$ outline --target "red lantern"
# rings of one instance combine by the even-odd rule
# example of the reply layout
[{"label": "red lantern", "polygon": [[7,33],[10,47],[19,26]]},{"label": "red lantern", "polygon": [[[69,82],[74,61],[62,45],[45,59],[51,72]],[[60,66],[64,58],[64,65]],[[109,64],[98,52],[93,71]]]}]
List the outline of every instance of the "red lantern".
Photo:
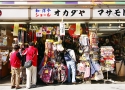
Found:
[{"label": "red lantern", "polygon": [[80,35],[76,35],[74,34],[76,30],[76,24],[72,24],[72,26],[71,24],[68,31],[70,36],[74,38],[78,38],[79,36]]}]

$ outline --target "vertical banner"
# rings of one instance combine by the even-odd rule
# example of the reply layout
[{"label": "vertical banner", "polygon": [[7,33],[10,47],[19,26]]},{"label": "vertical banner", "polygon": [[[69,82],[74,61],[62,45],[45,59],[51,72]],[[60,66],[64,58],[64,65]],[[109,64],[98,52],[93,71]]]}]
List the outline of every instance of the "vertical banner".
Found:
[{"label": "vertical banner", "polygon": [[81,28],[80,23],[76,23],[76,30],[74,34],[76,35],[80,35],[80,30]]},{"label": "vertical banner", "polygon": [[16,23],[15,22],[13,32],[13,36],[18,36],[18,33],[19,25],[20,24]]},{"label": "vertical banner", "polygon": [[60,24],[60,35],[65,35],[65,24],[66,23],[62,22]]}]

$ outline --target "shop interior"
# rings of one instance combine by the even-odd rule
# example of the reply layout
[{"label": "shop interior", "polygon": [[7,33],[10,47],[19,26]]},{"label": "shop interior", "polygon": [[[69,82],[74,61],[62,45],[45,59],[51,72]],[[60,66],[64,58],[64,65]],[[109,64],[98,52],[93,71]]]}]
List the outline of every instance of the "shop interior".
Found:
[{"label": "shop interior", "polygon": [[[32,22],[28,24],[21,22],[19,22],[18,36],[13,36],[14,24],[15,23],[0,24],[0,50],[1,54],[0,65],[0,79],[1,79],[9,75],[10,75],[9,53],[13,50],[12,49],[13,44],[18,43],[24,43],[25,47],[27,46],[28,42],[34,41],[39,51],[38,62],[38,68],[44,56],[45,51],[46,41],[49,40],[53,42],[57,42],[60,43],[59,38],[61,41],[62,46],[65,46],[66,44],[74,46],[74,50],[76,55],[78,67],[80,62],[87,62],[87,57],[84,58],[80,56],[82,56],[84,52],[82,53],[79,51],[83,49],[82,48],[80,43],[80,39],[82,36],[86,36],[90,41],[88,47],[92,47],[91,48],[89,52],[89,57],[91,57],[91,60],[98,63],[102,68],[106,66],[106,64],[110,64],[110,70],[108,71],[104,70],[100,70],[103,72],[104,78],[108,80],[109,78],[114,77],[124,77],[125,75],[125,58],[124,60],[125,52],[125,47],[124,49],[125,43],[124,41],[125,37],[125,22],[121,21],[112,22],[100,21],[95,21],[97,22],[91,21],[93,22],[65,22],[65,35],[59,35],[60,26],[60,22]],[[104,63],[105,58],[111,59],[111,63],[109,60],[107,63]],[[80,24],[79,28],[79,32],[75,32],[78,30],[76,27],[76,24]],[[94,76],[90,78],[92,79],[90,80],[94,80],[98,81],[100,79],[96,78],[95,80]],[[105,57],[104,53],[108,53],[111,52],[111,54],[107,54],[107,56]],[[91,77],[87,76],[83,78],[89,78]],[[106,51],[109,50],[109,52],[103,52]],[[78,33],[76,34],[76,36],[74,32]],[[78,76],[79,79],[79,73],[77,76]],[[107,76],[108,73],[108,78]]]}]

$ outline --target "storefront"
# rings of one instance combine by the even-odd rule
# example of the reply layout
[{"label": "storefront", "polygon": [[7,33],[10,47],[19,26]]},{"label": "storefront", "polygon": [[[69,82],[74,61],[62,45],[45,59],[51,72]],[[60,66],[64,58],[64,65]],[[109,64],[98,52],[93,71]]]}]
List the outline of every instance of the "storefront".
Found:
[{"label": "storefront", "polygon": [[[73,45],[75,47],[74,50],[76,54],[78,71],[80,72],[84,72],[85,73],[85,77],[83,77],[84,79],[89,78],[93,80],[97,80],[104,79],[102,72],[103,72],[107,71],[106,67],[108,64],[108,70],[111,71],[117,71],[121,70],[115,67],[120,65],[115,65],[115,61],[119,61],[120,60],[116,60],[116,56],[120,57],[121,54],[119,50],[120,49],[124,47],[120,47],[122,42],[124,44],[123,39],[124,41],[124,29],[125,21],[124,23],[125,12],[124,8],[109,8],[111,9],[103,8],[92,8],[94,9],[86,8],[75,8],[71,6],[70,7],[65,9],[63,6],[57,9],[58,8],[53,8],[48,6],[47,8],[42,8],[20,9],[0,9],[0,20],[11,21],[17,21],[11,25],[9,21],[6,27],[11,27],[11,30],[7,30],[4,26],[5,31],[1,29],[1,53],[5,51],[7,53],[6,55],[8,59],[5,60],[1,59],[2,63],[0,65],[0,77],[4,77],[8,74],[9,74],[8,70],[9,62],[9,53],[12,49],[12,45],[13,43],[17,43],[16,40],[20,43],[25,43],[25,44],[32,41],[36,42],[36,46],[39,50],[39,58],[38,63],[40,64],[43,59],[45,51],[46,51],[46,43],[51,43],[52,46],[55,43],[62,44],[63,47],[67,43],[69,43],[69,45]],[[101,74],[100,78],[95,76],[98,76],[96,72],[91,72],[92,66],[92,64],[96,66],[92,68],[98,67],[97,71]],[[79,40],[83,40],[86,38],[89,40],[89,43],[84,43]],[[3,38],[2,33],[6,36],[8,41],[3,40]],[[85,68],[84,65],[87,66],[88,71],[85,71],[86,66]],[[121,76],[125,76],[125,73],[122,72]],[[125,66],[122,66],[122,70],[124,70]],[[88,62],[88,58],[92,60]],[[94,77],[95,78],[90,78],[90,76]],[[7,60],[8,62],[4,64]],[[85,40],[85,42],[88,42],[88,41]],[[2,24],[1,26],[5,25]],[[44,65],[46,61],[45,60]],[[117,44],[118,46],[115,45]]]},{"label": "storefront", "polygon": [[[0,78],[6,77],[6,76],[10,74],[10,69],[9,58],[9,54],[11,50],[12,52],[12,46],[15,42],[14,39],[15,41],[18,36],[18,34],[19,24],[23,25],[24,23],[24,25],[27,23],[19,22],[21,23],[16,22],[18,23],[6,22],[1,22],[0,27],[0,57],[1,55],[0,60]],[[23,20],[26,21],[24,20],[28,20],[28,9],[0,9],[0,20],[3,21],[1,20],[5,21],[4,20],[10,21],[21,20],[19,21]]]}]

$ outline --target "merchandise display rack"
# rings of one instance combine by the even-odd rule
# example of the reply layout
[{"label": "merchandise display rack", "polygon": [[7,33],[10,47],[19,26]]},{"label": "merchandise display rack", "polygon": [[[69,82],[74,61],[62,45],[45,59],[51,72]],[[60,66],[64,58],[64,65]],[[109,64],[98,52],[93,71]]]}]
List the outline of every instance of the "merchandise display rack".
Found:
[{"label": "merchandise display rack", "polygon": [[114,67],[114,63],[115,61],[113,52],[114,50],[112,46],[102,46],[100,50],[101,50],[101,65],[103,68],[105,72],[106,70],[107,75],[106,76],[106,80],[104,80],[104,83],[114,83],[114,81],[110,79],[109,78],[109,71],[113,71],[114,69],[113,65]]}]

